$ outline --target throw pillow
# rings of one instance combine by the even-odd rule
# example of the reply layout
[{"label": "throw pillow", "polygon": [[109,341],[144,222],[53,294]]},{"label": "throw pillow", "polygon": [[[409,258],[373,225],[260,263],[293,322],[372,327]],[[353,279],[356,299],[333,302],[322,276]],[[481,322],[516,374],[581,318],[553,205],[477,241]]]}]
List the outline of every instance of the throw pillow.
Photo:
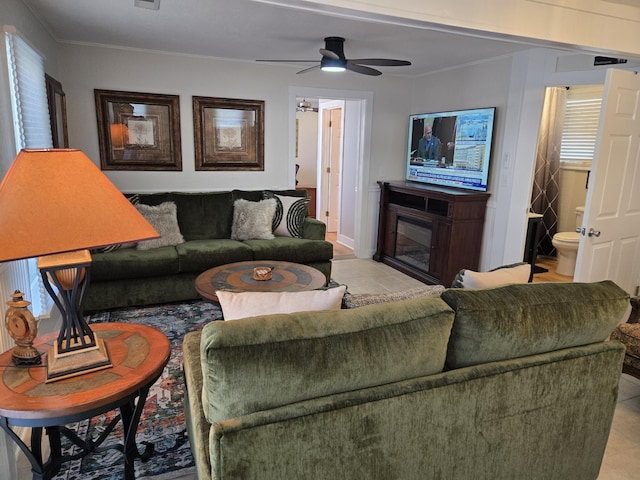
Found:
[{"label": "throw pillow", "polygon": [[340,309],[346,286],[343,285],[333,289],[295,292],[239,292],[217,291],[216,293],[223,312],[224,320],[236,320],[242,318],[264,315],[307,311],[336,310]]},{"label": "throw pillow", "polygon": [[272,224],[276,209],[276,201],[273,199],[268,199],[257,202],[253,202],[243,199],[239,199],[234,202],[232,230],[231,235],[231,239],[238,240],[263,239],[273,239]]},{"label": "throw pillow", "polygon": [[308,214],[308,207],[310,199],[306,197],[282,196],[268,191],[264,193],[265,198],[274,198],[276,201],[276,211],[273,220],[272,228],[274,233],[279,236],[302,237],[304,221]]},{"label": "throw pillow", "polygon": [[433,285],[429,286],[416,287],[411,289],[395,292],[375,294],[346,294],[343,301],[343,307],[347,309],[361,307],[367,305],[392,302],[427,295],[440,295],[446,288],[441,285]]},{"label": "throw pillow", "polygon": [[157,239],[146,240],[138,242],[136,248],[139,250],[147,250],[167,246],[174,246],[184,242],[184,239],[180,231],[177,219],[177,208],[174,202],[165,202],[155,206],[140,204],[135,205],[136,208],[143,216],[157,231],[161,236]]},{"label": "throw pillow", "polygon": [[486,272],[477,272],[470,270],[464,269],[459,272],[452,283],[452,288],[489,288],[507,284],[526,283],[528,282],[531,270],[531,265],[526,262],[502,267]]},{"label": "throw pillow", "polygon": [[[93,249],[90,253],[106,253],[121,249],[135,248],[137,246],[137,242],[128,242],[126,243],[109,245],[104,247]],[[139,204],[139,194],[133,194],[131,195],[125,195],[128,200],[134,205]]]}]

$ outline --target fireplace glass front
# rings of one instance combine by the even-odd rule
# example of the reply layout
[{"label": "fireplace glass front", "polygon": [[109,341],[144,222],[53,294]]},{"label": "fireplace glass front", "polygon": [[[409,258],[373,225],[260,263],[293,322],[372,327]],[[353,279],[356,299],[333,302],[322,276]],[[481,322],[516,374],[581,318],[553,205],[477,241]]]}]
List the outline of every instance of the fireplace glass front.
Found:
[{"label": "fireplace glass front", "polygon": [[396,259],[425,272],[429,272],[430,257],[432,238],[432,225],[423,221],[419,222],[414,220],[401,217],[398,217],[397,222],[396,234],[395,257]]}]

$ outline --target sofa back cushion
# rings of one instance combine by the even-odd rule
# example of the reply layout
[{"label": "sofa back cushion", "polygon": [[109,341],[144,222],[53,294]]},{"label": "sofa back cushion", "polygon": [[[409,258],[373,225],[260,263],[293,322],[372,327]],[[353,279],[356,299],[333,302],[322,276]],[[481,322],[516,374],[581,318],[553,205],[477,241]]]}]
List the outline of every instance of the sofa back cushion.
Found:
[{"label": "sofa back cushion", "polygon": [[452,310],[439,297],[422,297],[404,301],[349,310],[310,312],[253,317],[230,322],[210,322],[203,330],[201,341],[203,384],[203,407],[206,419],[211,423],[304,400],[437,373],[443,370],[447,344],[453,320]]},{"label": "sofa back cushion", "polygon": [[455,310],[455,319],[447,354],[447,367],[452,369],[494,361],[520,357],[603,341],[608,337],[622,319],[629,304],[629,295],[610,280],[596,283],[552,283],[514,284],[495,288],[475,290],[449,289],[442,293],[441,298]]},{"label": "sofa back cushion", "polygon": [[175,202],[177,209],[178,224],[185,241],[209,239],[229,239],[231,235],[231,230],[233,215],[233,201],[231,192],[205,192],[195,193],[167,192],[169,193],[145,194],[138,194],[139,202],[148,205],[158,205],[167,201]]}]

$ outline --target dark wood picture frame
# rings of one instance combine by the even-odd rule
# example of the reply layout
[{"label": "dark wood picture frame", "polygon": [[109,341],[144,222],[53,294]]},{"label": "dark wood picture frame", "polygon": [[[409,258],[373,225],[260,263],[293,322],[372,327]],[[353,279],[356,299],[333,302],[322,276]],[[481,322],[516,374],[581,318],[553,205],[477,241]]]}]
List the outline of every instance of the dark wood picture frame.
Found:
[{"label": "dark wood picture frame", "polygon": [[96,107],[101,163],[102,170],[139,170],[182,171],[180,127],[179,95],[171,95],[101,90],[94,90]]},{"label": "dark wood picture frame", "polygon": [[60,82],[45,73],[45,79],[51,129],[52,137],[52,144],[54,148],[69,148],[66,108],[66,96],[63,90]]},{"label": "dark wood picture frame", "polygon": [[193,96],[193,104],[195,155],[195,170],[200,171],[230,171],[235,170],[264,171],[264,101],[205,97]]}]

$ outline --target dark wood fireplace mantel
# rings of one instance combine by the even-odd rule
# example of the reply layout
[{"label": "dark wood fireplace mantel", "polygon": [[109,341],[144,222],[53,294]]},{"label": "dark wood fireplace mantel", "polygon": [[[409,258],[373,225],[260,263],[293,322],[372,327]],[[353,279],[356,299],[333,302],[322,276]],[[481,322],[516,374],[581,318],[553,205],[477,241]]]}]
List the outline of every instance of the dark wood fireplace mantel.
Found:
[{"label": "dark wood fireplace mantel", "polygon": [[479,262],[488,193],[467,191],[427,185],[411,182],[378,182],[381,188],[380,207],[377,250],[373,258],[428,284],[450,285],[458,271],[464,268],[477,270]]}]

